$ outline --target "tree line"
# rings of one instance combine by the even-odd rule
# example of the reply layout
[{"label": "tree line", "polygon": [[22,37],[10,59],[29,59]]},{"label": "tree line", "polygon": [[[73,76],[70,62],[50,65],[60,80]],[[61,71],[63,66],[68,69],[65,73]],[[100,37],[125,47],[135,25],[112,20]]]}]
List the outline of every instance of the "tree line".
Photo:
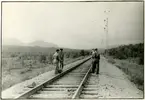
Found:
[{"label": "tree line", "polygon": [[[53,56],[54,52],[53,53],[48,51],[49,52],[3,52],[2,55],[2,64],[3,68],[4,66],[6,67],[10,62],[10,64],[12,63],[16,66],[27,67],[31,67],[32,65],[47,64],[52,64],[53,60]],[[70,59],[77,58],[83,56],[87,56],[91,53],[90,52],[89,50],[70,50],[68,51],[64,51],[64,55],[65,59],[69,58]]]},{"label": "tree line", "polygon": [[107,52],[107,54],[114,57],[115,58],[122,59],[126,59],[130,57],[133,58],[137,58],[138,56],[139,60],[139,64],[144,64],[144,44],[142,43],[138,43],[140,44],[136,44],[124,45],[114,48],[109,49],[104,52]]}]

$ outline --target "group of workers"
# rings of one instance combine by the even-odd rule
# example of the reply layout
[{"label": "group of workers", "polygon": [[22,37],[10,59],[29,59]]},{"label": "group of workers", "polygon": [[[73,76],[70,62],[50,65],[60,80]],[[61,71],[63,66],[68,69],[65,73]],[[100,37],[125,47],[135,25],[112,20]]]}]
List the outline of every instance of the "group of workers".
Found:
[{"label": "group of workers", "polygon": [[92,49],[92,58],[91,56],[92,60],[92,73],[95,73],[96,71],[96,74],[99,74],[99,65],[100,59],[100,55],[97,48],[96,49]]},{"label": "group of workers", "polygon": [[[62,47],[61,49],[57,49],[53,56],[53,63],[56,67],[55,70],[55,74],[61,73],[63,69],[64,63],[64,55]],[[100,74],[99,73],[99,65],[100,55],[97,48],[96,49],[92,49],[92,57],[91,55],[92,63],[92,73]]]},{"label": "group of workers", "polygon": [[64,63],[64,55],[62,47],[61,49],[57,49],[53,56],[53,63],[56,67],[55,70],[55,74],[61,73],[63,69]]}]

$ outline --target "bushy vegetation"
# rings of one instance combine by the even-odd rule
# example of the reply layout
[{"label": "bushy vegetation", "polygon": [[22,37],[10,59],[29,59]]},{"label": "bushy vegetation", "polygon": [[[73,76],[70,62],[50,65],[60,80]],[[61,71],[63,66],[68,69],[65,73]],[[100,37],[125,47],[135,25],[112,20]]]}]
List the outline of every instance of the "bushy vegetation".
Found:
[{"label": "bushy vegetation", "polygon": [[144,69],[143,65],[140,65],[128,62],[129,61],[121,60],[116,60],[118,59],[115,60],[116,64],[115,65],[129,76],[130,81],[134,82],[137,86],[139,89],[143,91],[144,87],[143,88],[144,84]]},{"label": "bushy vegetation", "polygon": [[[2,84],[2,88],[3,90],[12,86],[13,85],[18,83],[32,78],[45,72],[50,71],[55,69],[54,65],[52,64],[53,60],[53,54],[56,52],[54,51],[58,48],[52,48],[34,47],[14,46],[3,46],[2,49]],[[71,63],[78,60],[82,59],[89,54],[90,51],[84,50],[69,49],[65,48],[64,49],[64,65]],[[83,51],[83,53],[81,52]]]},{"label": "bushy vegetation", "polygon": [[[34,47],[17,47],[19,46],[13,47],[9,47],[10,46],[6,47],[3,47],[2,56],[2,65],[3,69],[8,68],[9,68],[9,70],[19,67],[19,68],[26,67],[30,67],[28,68],[34,67],[38,67],[38,65],[45,64],[45,65],[50,64],[52,64],[53,59],[53,55],[56,49],[57,48],[46,48],[36,47],[38,48]],[[64,56],[66,59],[69,58],[76,58],[81,56],[85,56],[89,55],[90,51],[84,50],[76,50],[68,49],[64,49]],[[24,51],[25,50],[27,51]],[[9,66],[10,65],[12,66]]]},{"label": "bushy vegetation", "polygon": [[109,55],[114,57],[115,58],[122,59],[133,58],[137,58],[138,57],[139,58],[139,62],[137,63],[141,64],[144,64],[144,44],[142,43],[138,44],[136,44],[132,45],[134,44],[120,46],[116,48],[114,48],[107,50],[107,51]]},{"label": "bushy vegetation", "polygon": [[144,89],[144,44],[142,43],[138,44],[131,45],[133,44],[128,45],[125,45],[114,48],[107,50],[106,49],[107,54],[106,58],[107,57],[109,62],[115,65],[129,76],[130,81],[134,82],[139,89],[143,91]]}]

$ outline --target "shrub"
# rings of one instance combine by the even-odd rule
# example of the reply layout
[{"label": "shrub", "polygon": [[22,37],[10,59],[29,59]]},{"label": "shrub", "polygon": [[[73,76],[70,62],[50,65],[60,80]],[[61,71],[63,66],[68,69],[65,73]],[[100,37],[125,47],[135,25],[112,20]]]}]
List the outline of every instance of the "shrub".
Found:
[{"label": "shrub", "polygon": [[66,58],[69,58],[70,57],[70,53],[68,52],[66,52],[65,55]]},{"label": "shrub", "polygon": [[109,62],[113,64],[115,64],[115,63],[114,59],[108,59],[108,63]]},{"label": "shrub", "polygon": [[40,57],[40,61],[41,63],[45,63],[46,61],[46,56],[45,55],[41,55]]},{"label": "shrub", "polygon": [[142,65],[144,64],[144,56],[142,54],[139,59],[139,64]]},{"label": "shrub", "polygon": [[81,50],[80,53],[81,56],[85,56],[85,51],[83,50]]},{"label": "shrub", "polygon": [[15,54],[11,54],[11,57],[16,57],[18,55]]},{"label": "shrub", "polygon": [[109,55],[119,59],[126,59],[130,57],[134,57],[133,58],[139,57],[140,59],[139,65],[140,64],[144,64],[144,56],[143,58],[144,52],[144,44],[142,43],[138,44],[131,45],[133,44],[128,45],[124,45],[114,48],[106,50],[105,51],[106,53],[107,51]]},{"label": "shrub", "polygon": [[51,53],[48,57],[48,60],[51,65],[53,61],[53,55]]}]

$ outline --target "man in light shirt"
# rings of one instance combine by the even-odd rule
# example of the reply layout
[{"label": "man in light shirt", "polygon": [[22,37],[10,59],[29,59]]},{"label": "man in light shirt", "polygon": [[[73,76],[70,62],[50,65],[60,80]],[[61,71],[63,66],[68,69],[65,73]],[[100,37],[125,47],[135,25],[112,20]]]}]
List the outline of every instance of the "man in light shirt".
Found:
[{"label": "man in light shirt", "polygon": [[59,49],[57,49],[53,56],[53,64],[54,64],[56,68],[55,69],[55,74],[56,74],[60,73],[58,72],[59,68]]}]

